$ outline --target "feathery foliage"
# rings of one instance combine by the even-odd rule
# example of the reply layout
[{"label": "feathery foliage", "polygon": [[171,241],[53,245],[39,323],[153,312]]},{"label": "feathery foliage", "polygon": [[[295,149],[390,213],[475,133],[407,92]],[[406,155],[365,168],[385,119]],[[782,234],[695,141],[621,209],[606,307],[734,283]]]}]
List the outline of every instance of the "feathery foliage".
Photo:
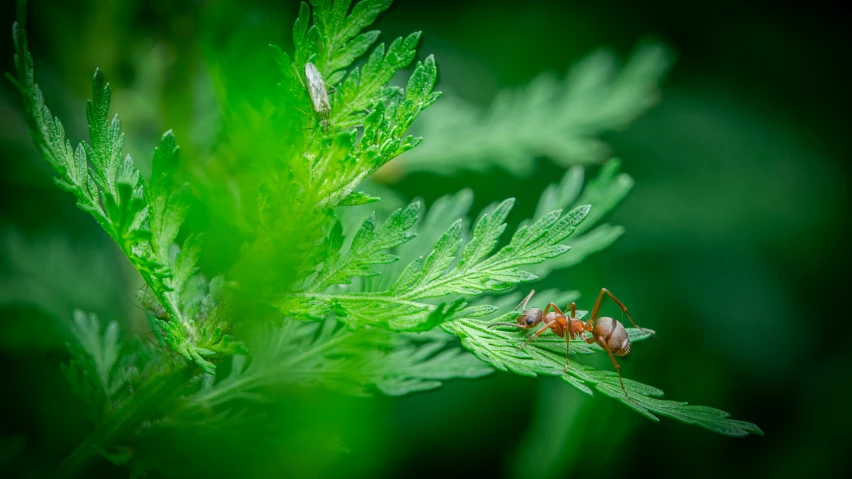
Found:
[{"label": "feathery foliage", "polygon": [[[533,280],[535,276],[519,267],[539,263],[568,251],[568,247],[561,244],[585,217],[589,210],[589,206],[581,206],[564,215],[558,210],[549,213],[530,226],[518,229],[508,244],[492,255],[501,234],[506,229],[506,219],[514,203],[514,199],[508,199],[481,216],[473,230],[472,237],[462,249],[462,221],[457,219],[438,240],[430,253],[409,263],[392,285],[385,292],[337,293],[307,292],[300,295],[310,307],[303,313],[309,317],[317,317],[317,310],[326,311],[333,306],[344,322],[353,326],[375,325],[395,330],[423,330],[457,316],[474,317],[492,313],[494,309],[486,305],[467,308],[463,301],[457,299],[447,306],[430,304],[421,300],[452,295],[476,295],[486,291],[504,291],[521,282]],[[347,252],[338,263],[353,264],[386,263],[397,259],[375,248],[387,248],[386,244],[372,241],[375,220],[371,217],[363,223]],[[380,230],[395,244],[409,238],[403,232],[415,222],[418,207],[415,203],[405,209],[394,212]],[[326,270],[359,276],[376,274],[372,269],[351,268],[347,271],[332,266],[322,270],[318,287],[331,285]],[[342,256],[333,246],[342,244],[341,234],[333,232],[330,243],[333,252],[327,256],[332,259]],[[346,281],[344,277],[338,277],[337,282]]]},{"label": "feathery foliage", "polygon": [[80,311],[75,311],[72,331],[75,342],[69,344],[73,359],[66,365],[62,364],[62,372],[68,379],[77,395],[86,402],[89,407],[98,412],[98,416],[106,415],[112,407],[112,400],[127,383],[126,371],[118,367],[121,349],[118,324],[114,321],[109,323],[102,334],[99,321],[95,315],[88,315]]},{"label": "feathery foliage", "polygon": [[[266,125],[256,136],[258,145],[277,137],[275,149],[251,150],[251,142],[225,131],[217,146],[230,155],[236,143],[247,146],[246,161],[257,159],[250,173],[234,181],[243,198],[252,191],[257,214],[237,221],[247,229],[223,271],[202,271],[200,259],[205,250],[204,228],[184,223],[195,200],[187,183],[173,133],[164,133],[153,155],[151,179],[143,179],[129,155],[122,156],[124,138],[117,115],[110,119],[111,89],[100,70],[94,73],[92,98],[86,109],[90,139],[73,148],[60,121],[53,117],[35,80],[21,12],[14,28],[16,77],[10,77],[21,93],[34,145],[56,172],[56,185],[74,195],[80,208],[93,216],[147,284],[137,295],[147,314],[153,341],[125,340],[115,320],[102,329],[96,316],[76,312],[69,344],[74,359],[62,370],[91,411],[96,430],[59,468],[65,474],[81,469],[95,451],[113,461],[141,468],[145,460],[113,448],[151,433],[196,421],[239,420],[262,408],[257,404],[275,399],[283,386],[319,385],[357,395],[400,395],[432,389],[449,379],[482,377],[496,369],[524,375],[556,375],[590,395],[594,390],[618,400],[652,420],[660,414],[731,436],[761,432],[755,425],[729,419],[722,411],[658,399],[663,392],[635,381],[624,381],[635,401],[626,400],[613,373],[572,362],[563,374],[565,343],[544,337],[521,352],[516,349],[522,333],[486,329],[491,322],[509,319],[518,289],[608,246],[623,233],[620,227],[598,223],[625,196],[633,183],[614,159],[583,189],[583,170],[576,166],[544,191],[534,217],[522,222],[512,218],[513,197],[484,209],[471,228],[466,220],[472,196],[468,190],[440,199],[425,213],[417,200],[385,217],[372,213],[352,231],[344,227],[347,209],[379,200],[356,190],[378,167],[419,145],[422,138],[406,134],[417,117],[438,98],[434,57],[415,62],[419,32],[373,47],[380,33],[365,30],[390,4],[390,0],[318,1],[301,5],[293,30],[294,53],[270,47],[280,80],[262,110],[250,113]],[[641,51],[615,82],[604,82],[607,56],[589,60],[573,74],[565,95],[543,81],[494,111],[485,125],[459,129],[472,156],[461,155],[439,142],[428,152],[440,172],[451,156],[476,169],[495,151],[507,152],[498,163],[520,173],[540,149],[536,139],[565,141],[552,151],[562,162],[575,161],[577,152],[598,159],[593,133],[624,124],[649,105],[649,93],[666,65],[664,49],[649,47]],[[545,118],[550,125],[530,137],[500,134],[506,114]],[[314,111],[304,72],[307,63],[315,65],[329,92],[329,111]],[[405,88],[387,85],[393,75],[415,63]],[[578,341],[571,354],[590,354],[600,349]],[[630,331],[635,342],[646,338],[645,333]],[[351,66],[366,53],[363,65]],[[552,109],[543,106],[559,96]],[[552,292],[554,298],[575,294]]]},{"label": "feathery foliage", "polygon": [[632,187],[634,181],[627,175],[619,172],[620,160],[612,159],[603,164],[598,176],[583,187],[584,173],[582,167],[575,166],[568,169],[559,183],[549,185],[543,192],[536,209],[535,218],[539,218],[555,208],[576,207],[585,204],[595,205],[588,216],[575,230],[576,237],[571,240],[571,254],[562,255],[534,267],[531,271],[539,276],[545,276],[552,270],[570,267],[580,262],[589,255],[602,250],[614,243],[624,232],[624,227],[608,224],[599,224],[603,217],[623,200]]},{"label": "feathery foliage", "polygon": [[151,184],[145,184],[129,155],[122,158],[124,138],[117,115],[109,119],[111,88],[100,71],[96,69],[93,80],[93,99],[87,103],[86,114],[91,142],[82,142],[74,149],[59,119],[53,117],[34,78],[32,57],[27,49],[26,37],[20,23],[16,23],[13,30],[16,50],[15,60],[18,76],[10,79],[21,91],[33,141],[37,149],[57,173],[56,185],[76,196],[78,207],[91,215],[114,241],[150,287],[163,312],[158,322],[164,333],[164,340],[177,351],[209,372],[214,370],[213,364],[204,357],[221,352],[228,353],[236,349],[225,335],[211,336],[194,328],[193,319],[184,317],[182,307],[185,302],[180,293],[189,277],[196,273],[194,267],[198,253],[197,238],[189,237],[180,252],[172,255],[172,247],[187,211],[187,186],[173,186],[171,178],[176,166],[178,149],[172,132],[166,132],[154,154]]},{"label": "feathery foliage", "polygon": [[[515,319],[516,313],[510,313],[490,321],[463,320],[447,323],[443,328],[461,337],[463,345],[481,359],[502,371],[507,371],[526,376],[549,375],[557,376],[583,392],[592,395],[593,390],[615,399],[653,421],[659,421],[658,414],[729,436],[745,436],[750,433],[762,435],[762,431],[755,425],[744,421],[729,419],[729,414],[717,409],[668,400],[658,399],[664,393],[656,388],[625,378],[624,383],[630,397],[625,396],[615,372],[598,370],[571,360],[565,371],[565,340],[552,335],[540,338],[519,351],[518,344],[526,339],[513,330],[508,332],[487,328],[490,323]],[[597,344],[590,346],[581,339],[571,341],[571,355],[604,352]],[[628,331],[632,343],[649,338],[651,334],[631,327]],[[577,314],[581,319],[585,314]]]},{"label": "feathery foliage", "polygon": [[277,331],[269,331],[251,345],[252,359],[249,363],[244,356],[235,356],[228,377],[216,383],[209,382],[189,400],[194,404],[212,407],[237,397],[261,400],[264,387],[292,384],[299,385],[316,384],[359,396],[370,395],[376,391],[393,396],[437,388],[442,380],[454,378],[474,378],[492,373],[492,369],[457,347],[447,347],[453,338],[443,333],[394,334],[389,332],[351,331],[331,319],[322,322],[306,325],[291,321],[286,323]]},{"label": "feathery foliage", "polygon": [[564,80],[560,81],[547,74],[539,75],[523,88],[500,91],[486,112],[457,98],[449,98],[442,102],[418,124],[418,132],[431,140],[424,147],[406,154],[398,166],[407,171],[428,171],[447,175],[464,169],[478,171],[499,167],[518,175],[527,176],[533,172],[535,157],[544,156],[563,166],[594,163],[607,159],[610,149],[596,137],[604,132],[622,129],[659,100],[658,84],[671,66],[673,56],[663,45],[646,43],[639,45],[620,71],[615,53],[607,50],[599,50],[589,55],[570,69]]}]

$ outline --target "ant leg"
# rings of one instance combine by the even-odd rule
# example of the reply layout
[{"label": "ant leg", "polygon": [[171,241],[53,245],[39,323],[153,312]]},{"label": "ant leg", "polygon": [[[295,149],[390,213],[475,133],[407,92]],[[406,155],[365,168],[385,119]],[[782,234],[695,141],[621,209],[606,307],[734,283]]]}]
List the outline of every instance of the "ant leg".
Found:
[{"label": "ant leg", "polygon": [[644,331],[654,333],[653,331],[638,326],[633,319],[626,306],[606,288],[602,288],[598,296],[593,308],[590,320],[594,323],[598,313],[601,303],[604,298],[604,294],[608,295],[611,299],[615,301],[622,311],[626,314],[633,326]]},{"label": "ant leg", "polygon": [[522,349],[528,345],[531,341],[538,337],[542,333],[558,324],[558,323],[554,321],[546,325],[540,329],[529,338],[522,346],[518,347],[518,349]]},{"label": "ant leg", "polygon": [[609,356],[616,370],[621,387],[624,393],[628,400],[634,402],[627,392],[625,387],[623,383],[622,377],[620,371],[620,367],[611,351],[605,341],[600,341],[599,344],[602,345],[605,350]]},{"label": "ant leg", "polygon": [[[567,320],[563,331],[566,342],[566,365],[564,371],[567,371],[569,359],[570,341],[575,335],[574,331],[571,329],[570,322]],[[543,313],[547,313],[551,309],[556,311],[559,315],[565,316],[562,310],[554,303],[550,302],[547,307],[543,311]],[[568,306],[572,308],[572,318],[576,313],[576,306],[573,302]],[[558,330],[554,329],[554,333]],[[550,324],[555,324],[555,322]]]},{"label": "ant leg", "polygon": [[572,302],[565,307],[566,312],[569,308],[571,313],[570,318],[576,318],[576,302]]},{"label": "ant leg", "polygon": [[527,296],[513,311],[517,311],[518,309],[522,309],[522,310],[526,309],[526,306],[528,302],[534,294],[536,290],[531,290],[529,294]]},{"label": "ant leg", "polygon": [[564,314],[562,310],[552,302],[550,302],[546,308],[542,312],[546,314],[548,311],[553,310],[560,314],[564,316]]},{"label": "ant leg", "polygon": [[566,372],[568,371],[569,365],[570,343],[570,339],[574,336],[574,332],[570,329],[570,325],[567,334],[565,334],[566,346],[566,362],[565,367],[563,371]]},{"label": "ant leg", "polygon": [[[572,327],[572,322],[571,324],[570,318],[576,318],[576,302],[572,302],[566,306],[565,311],[570,310],[570,314],[569,318],[566,322],[566,332],[565,336],[566,342],[566,364],[564,370],[566,372],[568,371],[570,356],[570,340],[576,338],[576,334]],[[561,310],[560,313],[564,315]]]}]

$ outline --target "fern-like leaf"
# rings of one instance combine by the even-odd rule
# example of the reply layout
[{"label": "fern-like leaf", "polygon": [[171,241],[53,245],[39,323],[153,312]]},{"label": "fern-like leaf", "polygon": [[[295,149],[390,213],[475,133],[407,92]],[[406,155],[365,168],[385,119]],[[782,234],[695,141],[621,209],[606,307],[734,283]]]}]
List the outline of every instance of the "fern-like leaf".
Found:
[{"label": "fern-like leaf", "polygon": [[531,267],[531,272],[541,277],[547,276],[551,271],[570,267],[580,262],[588,256],[609,247],[625,232],[623,227],[610,224],[599,224],[605,215],[621,202],[633,186],[633,180],[627,174],[619,173],[620,160],[613,158],[602,165],[599,174],[583,187],[584,173],[582,167],[576,166],[569,169],[559,183],[550,184],[544,191],[536,209],[535,218],[539,218],[555,208],[571,208],[586,204],[594,205],[586,219],[577,228],[571,243],[572,250],[570,254],[562,255],[551,260]]},{"label": "fern-like leaf", "polygon": [[335,309],[344,321],[353,326],[377,325],[396,330],[421,330],[426,324],[434,325],[441,317],[445,321],[457,317],[473,317],[491,313],[493,309],[486,308],[464,309],[463,302],[456,301],[446,309],[424,300],[451,295],[473,295],[488,291],[503,291],[520,282],[533,280],[537,277],[520,267],[537,264],[566,252],[570,248],[560,243],[570,236],[576,227],[588,215],[589,206],[579,207],[565,215],[558,210],[546,215],[531,226],[518,229],[509,244],[492,254],[498,239],[506,226],[505,221],[515,200],[509,199],[494,208],[491,214],[483,214],[474,229],[472,239],[466,244],[459,261],[457,255],[463,243],[461,221],[457,221],[437,240],[431,253],[425,258],[418,258],[409,264],[387,291],[372,293],[304,293],[297,296],[304,299],[302,316],[317,317],[316,310]]},{"label": "fern-like leaf", "polygon": [[68,344],[73,358],[66,364],[62,364],[62,372],[69,381],[75,394],[82,399],[94,413],[99,422],[104,416],[113,410],[112,400],[122,388],[126,386],[128,379],[126,372],[119,367],[121,357],[121,347],[118,323],[111,321],[103,331],[97,316],[77,310],[74,314],[74,319],[71,329],[74,341]]},{"label": "fern-like leaf", "polygon": [[314,7],[314,17],[318,30],[319,54],[315,63],[326,76],[329,84],[337,84],[344,75],[343,69],[347,68],[369,48],[378,38],[380,32],[376,30],[360,33],[376,20],[377,16],[391,5],[392,0],[370,0],[357,2],[350,12],[351,0],[315,0],[311,2]]},{"label": "fern-like leaf", "polygon": [[322,269],[310,290],[320,291],[333,284],[349,284],[348,278],[356,276],[371,276],[380,274],[370,266],[395,262],[399,258],[385,251],[405,243],[415,235],[406,231],[416,222],[420,203],[413,203],[406,208],[397,210],[377,229],[375,213],[364,221],[354,237],[346,254],[341,257],[340,249],[343,245],[342,229],[340,222],[336,222],[327,241],[329,250]]},{"label": "fern-like leaf", "polygon": [[418,133],[430,139],[429,144],[402,157],[400,167],[407,171],[428,171],[444,174],[465,170],[485,171],[495,166],[526,177],[533,172],[535,158],[545,155],[560,165],[588,164],[606,159],[610,149],[595,137],[606,131],[620,130],[658,101],[658,84],[672,63],[672,55],[663,45],[645,44],[639,46],[623,68],[618,72],[615,55],[607,51],[598,51],[588,56],[572,68],[564,80],[560,82],[548,75],[539,76],[523,89],[501,91],[487,111],[482,111],[456,98],[445,100],[419,123]]},{"label": "fern-like leaf", "polygon": [[471,354],[452,345],[453,337],[439,331],[427,333],[401,335],[379,330],[348,331],[332,319],[319,323],[286,322],[282,328],[266,330],[252,345],[253,356],[250,363],[244,356],[235,356],[229,375],[216,383],[211,377],[197,393],[189,399],[196,406],[215,407],[237,398],[260,400],[267,396],[269,386],[285,384],[319,384],[354,395],[367,396],[379,391],[391,395],[400,395],[439,387],[442,381],[455,378],[476,378],[492,373],[492,369],[474,358]]},{"label": "fern-like leaf", "polygon": [[[566,371],[565,357],[566,349],[565,340],[554,335],[542,336],[522,349],[517,348],[527,339],[523,331],[502,331],[488,327],[491,323],[512,320],[518,315],[512,311],[492,321],[462,320],[445,323],[442,327],[462,338],[462,345],[484,361],[501,371],[507,371],[526,376],[549,375],[559,377],[584,393],[592,394],[592,389],[617,400],[651,420],[658,421],[657,415],[666,416],[688,424],[693,424],[718,433],[730,436],[744,436],[750,433],[762,435],[762,431],[754,424],[728,418],[729,414],[717,409],[701,406],[692,406],[682,402],[659,399],[663,392],[653,387],[626,378],[622,380],[630,398],[626,397],[622,390],[616,372],[597,370],[574,361],[574,355],[604,351],[597,345],[588,346],[582,339],[572,340],[570,348],[572,355]],[[632,328],[627,331],[633,343],[649,338],[651,334],[642,330]]]},{"label": "fern-like leaf", "polygon": [[179,292],[194,273],[198,254],[197,237],[185,244],[185,250],[175,255],[172,248],[188,209],[187,186],[176,187],[170,182],[177,167],[177,146],[171,130],[164,134],[153,158],[151,183],[146,185],[129,155],[122,157],[124,138],[118,116],[109,117],[112,92],[102,72],[96,69],[93,79],[93,98],[87,103],[86,112],[91,143],[82,142],[73,150],[61,122],[53,117],[34,78],[33,64],[22,25],[17,22],[13,28],[16,52],[15,63],[18,75],[11,79],[21,92],[34,144],[41,154],[57,173],[56,183],[63,189],[76,195],[78,207],[92,215],[121,249],[149,286],[155,298],[150,304],[164,309],[164,316],[158,320],[168,345],[209,372],[213,372],[213,364],[203,358],[216,352],[196,344],[197,333],[192,330],[191,318],[182,317],[183,301]]}]

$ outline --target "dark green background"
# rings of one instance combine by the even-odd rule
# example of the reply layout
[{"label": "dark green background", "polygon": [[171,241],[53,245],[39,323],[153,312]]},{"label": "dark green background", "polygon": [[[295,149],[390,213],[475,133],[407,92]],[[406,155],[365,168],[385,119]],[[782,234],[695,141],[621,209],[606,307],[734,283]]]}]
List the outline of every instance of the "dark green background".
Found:
[{"label": "dark green background", "polygon": [[[611,46],[624,57],[647,34],[667,42],[679,58],[664,86],[664,100],[625,131],[605,136],[637,185],[609,220],[628,229],[614,247],[548,279],[545,286],[581,290],[584,308],[604,285],[628,304],[639,324],[658,330],[657,339],[638,345],[623,366],[624,375],[662,388],[669,398],[717,407],[761,426],[767,436],[729,439],[666,419],[655,425],[607,398],[589,398],[561,381],[496,374],[482,380],[449,382],[442,390],[401,398],[332,400],[331,418],[351,423],[346,441],[351,453],[303,473],[383,477],[481,474],[486,477],[621,477],[648,473],[681,476],[834,477],[850,466],[850,356],[847,334],[848,220],[850,69],[848,18],[821,1],[792,8],[765,2],[636,2],[601,0],[594,2],[400,2],[378,20],[384,39],[422,29],[421,57],[434,52],[441,72],[438,88],[485,107],[500,88],[524,84],[541,71],[562,72],[596,46]],[[85,436],[87,426],[57,367],[66,357],[62,326],[75,306],[112,318],[137,315],[131,297],[137,285],[107,238],[50,180],[51,174],[30,146],[17,97],[6,82],[0,91],[0,232],[2,236],[0,311],[0,356],[3,388],[0,427],[0,462],[28,475],[47,472]],[[72,138],[84,138],[83,107],[94,66],[104,69],[116,92],[114,109],[121,112],[132,156],[145,159],[161,132],[172,127],[189,157],[208,124],[187,99],[197,90],[198,72],[212,61],[228,71],[265,62],[268,42],[286,46],[297,4],[286,2],[201,2],[131,1],[35,2],[30,7],[30,37],[38,79],[54,112],[64,120]],[[433,199],[468,186],[476,192],[475,211],[495,200],[516,196],[515,221],[532,213],[541,189],[563,172],[543,157],[533,178],[518,179],[500,171],[447,178],[414,173],[394,185],[405,198]],[[0,41],[0,67],[13,71],[10,33]],[[247,96],[262,95],[263,77],[246,79]],[[11,29],[13,2],[3,1],[0,26]],[[127,472],[104,464],[95,473],[120,477]]]}]

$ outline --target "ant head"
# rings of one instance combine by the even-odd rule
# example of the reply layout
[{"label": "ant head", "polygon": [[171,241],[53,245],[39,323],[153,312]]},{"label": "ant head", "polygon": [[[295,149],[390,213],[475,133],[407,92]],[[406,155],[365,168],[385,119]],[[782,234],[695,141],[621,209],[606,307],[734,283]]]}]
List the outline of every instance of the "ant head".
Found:
[{"label": "ant head", "polygon": [[516,321],[520,328],[524,328],[531,327],[537,324],[542,321],[543,314],[542,310],[538,308],[531,308],[523,311],[518,317]]}]

